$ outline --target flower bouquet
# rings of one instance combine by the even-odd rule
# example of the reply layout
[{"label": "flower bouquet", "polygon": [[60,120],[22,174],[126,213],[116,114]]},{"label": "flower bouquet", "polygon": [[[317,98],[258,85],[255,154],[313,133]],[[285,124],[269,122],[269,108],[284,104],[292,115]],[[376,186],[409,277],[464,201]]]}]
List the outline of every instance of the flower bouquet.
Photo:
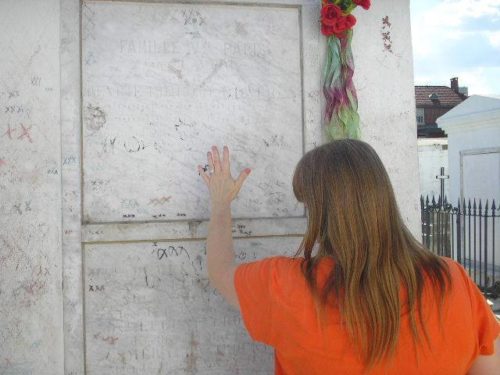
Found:
[{"label": "flower bouquet", "polygon": [[352,28],[356,23],[356,19],[351,13],[358,5],[367,10],[371,5],[370,0],[322,0],[321,17],[321,31],[327,38],[327,49],[323,81],[323,90],[326,102],[324,119],[329,136],[333,139],[348,138],[359,139],[360,135],[357,94],[353,82],[354,64],[351,46],[353,32]]}]

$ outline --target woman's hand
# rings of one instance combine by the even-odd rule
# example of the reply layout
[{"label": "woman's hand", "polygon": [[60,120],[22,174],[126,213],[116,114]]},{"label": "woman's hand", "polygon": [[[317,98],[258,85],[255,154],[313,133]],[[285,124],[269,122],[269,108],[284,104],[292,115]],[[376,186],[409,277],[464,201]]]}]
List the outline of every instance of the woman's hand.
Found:
[{"label": "woman's hand", "polygon": [[247,176],[252,172],[248,167],[241,172],[236,180],[232,178],[230,170],[229,151],[228,147],[224,145],[223,152],[223,157],[221,162],[219,152],[216,146],[212,146],[211,152],[207,152],[208,166],[208,172],[199,164],[198,169],[199,173],[209,189],[212,211],[217,210],[223,210],[229,208],[232,201],[237,195],[241,188]]}]

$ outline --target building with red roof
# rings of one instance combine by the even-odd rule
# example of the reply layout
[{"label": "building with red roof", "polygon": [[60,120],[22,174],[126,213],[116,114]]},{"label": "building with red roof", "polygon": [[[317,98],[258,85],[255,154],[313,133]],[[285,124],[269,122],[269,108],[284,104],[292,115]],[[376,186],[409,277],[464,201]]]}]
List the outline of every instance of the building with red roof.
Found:
[{"label": "building with red roof", "polygon": [[436,119],[464,101],[467,97],[467,87],[459,87],[458,82],[458,78],[455,77],[451,79],[451,87],[443,86],[415,86],[416,112],[417,127],[418,137],[423,138],[447,137],[444,131],[437,126]]}]

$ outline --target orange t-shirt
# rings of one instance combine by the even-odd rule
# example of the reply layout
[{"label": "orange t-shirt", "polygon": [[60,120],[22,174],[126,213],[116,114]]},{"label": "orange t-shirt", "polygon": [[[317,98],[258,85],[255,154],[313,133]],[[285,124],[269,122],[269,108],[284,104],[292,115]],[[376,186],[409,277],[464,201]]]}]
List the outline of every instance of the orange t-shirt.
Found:
[{"label": "orange t-shirt", "polygon": [[[273,257],[259,261],[240,265],[236,270],[234,280],[241,312],[246,327],[252,339],[275,347],[275,373],[288,375],[363,374],[364,367],[348,337],[346,330],[341,326],[339,310],[331,306],[327,310],[327,319],[321,323],[317,317],[314,301],[300,267],[301,259],[284,257]],[[431,292],[424,290],[423,305],[424,321],[431,340],[431,348],[425,344],[420,344],[416,355],[409,326],[408,313],[402,313],[400,334],[395,355],[390,361],[380,364],[372,370],[371,374],[465,374],[479,354],[485,355],[494,353],[494,342],[500,331],[500,326],[479,290],[461,266],[450,259],[444,258],[449,266],[452,277],[452,289],[445,301],[442,312],[442,327],[439,319],[438,308]],[[325,277],[333,265],[332,259],[324,259],[319,265],[318,278]]]}]

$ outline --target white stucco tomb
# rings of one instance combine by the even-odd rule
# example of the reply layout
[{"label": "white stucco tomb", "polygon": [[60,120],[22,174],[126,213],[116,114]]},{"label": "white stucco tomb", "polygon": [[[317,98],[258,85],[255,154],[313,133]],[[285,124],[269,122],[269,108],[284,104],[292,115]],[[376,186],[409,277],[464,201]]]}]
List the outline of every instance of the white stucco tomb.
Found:
[{"label": "white stucco tomb", "polygon": [[[234,206],[234,233],[238,261],[243,262],[277,254],[295,254],[306,223],[303,207],[294,200],[291,187],[293,168],[304,152],[323,142],[321,73],[325,44],[319,29],[320,0],[189,1],[84,1],[74,0],[0,1],[0,223],[0,374],[8,374],[242,374],[272,373],[273,351],[250,340],[239,317],[209,286],[204,265],[208,212],[208,194],[196,171],[211,144],[231,146],[234,172],[249,165],[253,171]],[[368,11],[358,10],[353,46],[363,139],[373,145],[387,166],[403,216],[412,231],[420,238],[418,173],[409,13],[409,1],[379,0]]]},{"label": "white stucco tomb", "polygon": [[489,97],[474,95],[469,98],[436,120],[438,124],[448,134],[449,152],[450,186],[450,196],[453,202],[465,199],[481,199],[485,201],[495,199],[498,203],[500,196],[500,98]]}]

